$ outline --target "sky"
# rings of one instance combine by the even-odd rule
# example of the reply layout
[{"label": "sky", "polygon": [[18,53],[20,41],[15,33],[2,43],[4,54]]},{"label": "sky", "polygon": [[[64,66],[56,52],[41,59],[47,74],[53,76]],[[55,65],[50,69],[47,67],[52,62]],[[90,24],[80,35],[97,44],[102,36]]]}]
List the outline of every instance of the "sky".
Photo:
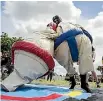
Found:
[{"label": "sky", "polygon": [[[76,7],[82,10],[81,16],[83,16],[89,19],[94,17],[97,16],[98,13],[102,11],[103,11],[103,6],[102,8],[103,4],[103,1],[98,1],[100,2],[96,1],[75,1],[73,2]],[[84,5],[85,5],[85,6],[84,7]]]},{"label": "sky", "polygon": [[[81,25],[88,30],[93,37],[94,39],[94,45],[96,49],[96,60],[94,63],[95,69],[96,69],[98,65],[102,65],[101,60],[101,59],[103,55],[103,1],[71,1],[67,0],[69,1],[37,1],[17,1],[13,2],[8,1],[4,2],[1,2],[1,32],[6,32],[10,35],[8,36],[15,36],[19,37],[20,36],[25,38],[34,37],[34,38],[37,36],[32,33],[36,30],[41,29],[45,26],[50,22],[51,22],[53,16],[56,15],[60,15],[64,22],[65,21],[70,22],[77,23]],[[63,73],[59,70],[61,70],[59,65],[58,64],[56,71],[59,73],[63,74],[64,73],[65,75],[65,71],[62,67]],[[97,74],[101,74],[97,71],[96,70]]]}]

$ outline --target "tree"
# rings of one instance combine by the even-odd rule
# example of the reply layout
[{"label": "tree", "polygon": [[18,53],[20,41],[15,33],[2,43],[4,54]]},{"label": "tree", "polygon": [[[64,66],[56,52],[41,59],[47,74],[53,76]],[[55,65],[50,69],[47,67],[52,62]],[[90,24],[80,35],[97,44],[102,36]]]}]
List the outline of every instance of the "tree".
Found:
[{"label": "tree", "polygon": [[12,44],[17,41],[22,40],[24,39],[22,37],[16,38],[18,37],[9,37],[7,33],[3,32],[2,31],[1,40],[1,51],[3,54],[6,50],[6,52],[10,52],[11,50]]},{"label": "tree", "polygon": [[103,74],[103,66],[98,66],[97,70],[101,72],[102,76]]}]

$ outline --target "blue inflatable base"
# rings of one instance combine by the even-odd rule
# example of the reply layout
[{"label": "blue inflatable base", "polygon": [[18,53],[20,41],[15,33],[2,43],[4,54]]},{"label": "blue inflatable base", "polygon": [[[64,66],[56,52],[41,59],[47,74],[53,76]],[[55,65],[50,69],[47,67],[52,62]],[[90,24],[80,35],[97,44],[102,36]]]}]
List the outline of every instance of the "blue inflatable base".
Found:
[{"label": "blue inflatable base", "polygon": [[11,101],[16,100],[20,101],[22,100],[29,101],[33,100],[34,101],[38,101],[36,100],[43,101],[47,100],[50,101],[61,101],[71,97],[79,100],[83,99],[87,99],[87,98],[92,96],[92,94],[91,93],[87,93],[81,89],[70,90],[69,88],[65,87],[52,86],[44,85],[40,85],[28,84],[22,87],[17,89],[16,91],[12,92],[6,92],[2,90],[1,91],[1,99],[2,101],[6,100],[4,101],[8,100],[6,101],[11,100],[9,101],[13,100]]}]

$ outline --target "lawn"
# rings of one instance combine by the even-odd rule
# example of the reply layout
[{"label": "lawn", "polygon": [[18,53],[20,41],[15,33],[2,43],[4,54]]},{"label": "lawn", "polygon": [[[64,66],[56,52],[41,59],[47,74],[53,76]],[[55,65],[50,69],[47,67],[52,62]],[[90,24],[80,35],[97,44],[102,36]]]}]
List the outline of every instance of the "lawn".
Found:
[{"label": "lawn", "polygon": [[[52,80],[51,82],[46,80],[47,79],[38,79],[40,80],[35,80],[31,83],[36,84],[50,85],[63,86],[69,87],[70,85],[71,84],[67,81],[63,80],[54,80],[56,81]],[[94,82],[89,82],[90,88],[96,88],[96,83]],[[76,87],[80,87],[80,82],[77,82],[77,83]],[[100,83],[101,88],[103,88],[103,83]]]}]

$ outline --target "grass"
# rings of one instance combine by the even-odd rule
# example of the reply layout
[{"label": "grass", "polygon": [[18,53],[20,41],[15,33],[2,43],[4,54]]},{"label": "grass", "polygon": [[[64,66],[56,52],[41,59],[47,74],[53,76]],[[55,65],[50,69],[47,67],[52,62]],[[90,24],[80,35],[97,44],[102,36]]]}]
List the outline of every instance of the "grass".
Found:
[{"label": "grass", "polygon": [[[35,80],[31,83],[33,84],[37,84],[50,85],[63,86],[69,87],[70,85],[71,84],[67,81],[63,80],[54,80],[56,81],[52,80],[51,82],[46,80],[47,79],[38,79],[40,80]],[[91,88],[96,88],[96,83],[94,82],[89,82],[90,89]],[[80,83],[78,81],[76,87],[80,87]],[[103,83],[100,83],[101,88],[103,88]]]}]

